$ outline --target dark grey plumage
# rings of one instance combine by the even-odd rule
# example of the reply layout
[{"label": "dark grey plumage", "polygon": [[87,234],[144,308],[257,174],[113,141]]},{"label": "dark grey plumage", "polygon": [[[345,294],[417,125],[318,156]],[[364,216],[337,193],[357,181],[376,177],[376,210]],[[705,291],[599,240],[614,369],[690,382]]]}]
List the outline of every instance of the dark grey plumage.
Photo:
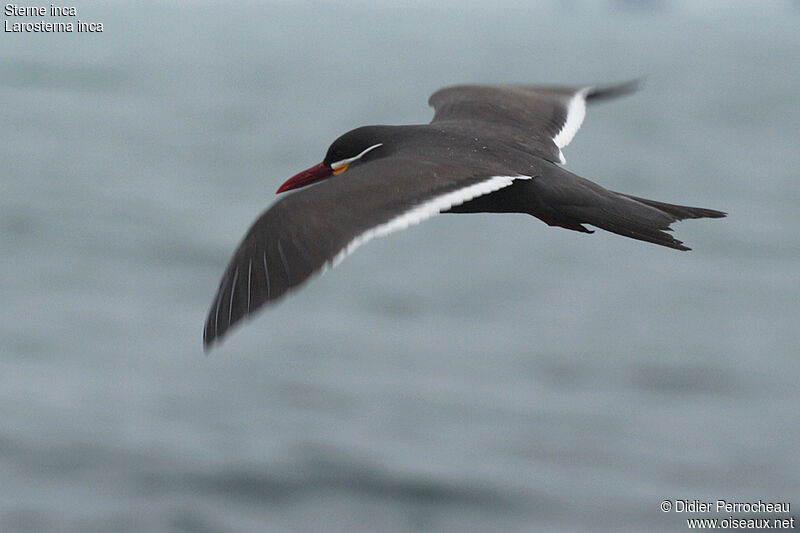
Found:
[{"label": "dark grey plumage", "polygon": [[323,268],[336,262],[361,242],[420,221],[436,213],[510,212],[531,214],[549,224],[588,233],[587,224],[625,236],[680,250],[689,249],[667,232],[672,222],[690,218],[723,217],[725,213],[708,209],[667,204],[607,190],[558,166],[563,160],[561,149],[571,140],[583,119],[585,103],[618,96],[635,90],[636,82],[603,88],[552,88],[528,86],[463,86],[441,89],[429,98],[436,112],[431,124],[404,126],[366,126],[344,134],[331,145],[322,167],[331,168],[331,164],[367,152],[345,166],[346,171],[297,192],[282,197],[255,221],[234,253],[222,279],[208,315],[204,331],[204,345],[207,349],[234,325],[266,303],[273,302]]}]

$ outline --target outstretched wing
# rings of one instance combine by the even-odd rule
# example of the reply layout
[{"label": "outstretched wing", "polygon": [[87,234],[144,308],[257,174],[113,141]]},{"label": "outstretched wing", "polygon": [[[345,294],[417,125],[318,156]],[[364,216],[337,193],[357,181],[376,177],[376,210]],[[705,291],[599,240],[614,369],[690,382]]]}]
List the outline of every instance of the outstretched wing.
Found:
[{"label": "outstretched wing", "polygon": [[223,336],[229,328],[267,303],[275,301],[327,266],[333,266],[366,241],[415,224],[459,204],[510,185],[516,179],[527,179],[527,176],[509,176],[489,166],[467,168],[456,163],[446,163],[394,156],[367,162],[344,173],[280,199],[256,220],[236,250],[223,276],[207,317],[204,332],[204,345],[206,349]]},{"label": "outstretched wing", "polygon": [[429,104],[434,107],[435,113],[432,124],[460,121],[481,122],[490,133],[495,125],[501,125],[505,135],[514,127],[524,143],[540,156],[557,163],[565,163],[562,149],[571,142],[581,125],[585,116],[587,102],[624,95],[637,89],[639,81],[632,81],[614,86],[573,88],[527,86],[491,86],[469,85],[449,87],[436,92],[429,98]]}]

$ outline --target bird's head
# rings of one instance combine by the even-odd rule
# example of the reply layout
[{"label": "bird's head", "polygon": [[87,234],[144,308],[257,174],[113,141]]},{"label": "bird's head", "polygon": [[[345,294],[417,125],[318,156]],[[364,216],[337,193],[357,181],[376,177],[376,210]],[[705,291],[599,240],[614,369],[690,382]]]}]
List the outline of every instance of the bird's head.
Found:
[{"label": "bird's head", "polygon": [[350,167],[379,156],[381,151],[376,149],[384,146],[376,134],[375,127],[362,127],[344,134],[333,142],[329,148],[325,157],[322,162],[293,176],[280,186],[276,194],[305,186],[318,181],[344,172]]}]

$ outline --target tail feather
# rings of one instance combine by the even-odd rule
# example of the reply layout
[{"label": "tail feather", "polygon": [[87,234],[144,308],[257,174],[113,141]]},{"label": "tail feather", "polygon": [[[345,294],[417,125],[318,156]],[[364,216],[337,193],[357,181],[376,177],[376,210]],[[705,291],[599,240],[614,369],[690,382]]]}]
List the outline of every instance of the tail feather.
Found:
[{"label": "tail feather", "polygon": [[581,218],[586,218],[585,223],[593,225],[604,230],[628,237],[684,251],[691,249],[670,234],[672,230],[669,226],[670,222],[662,223],[663,212],[659,212],[659,216],[651,213],[642,213],[635,218],[618,214],[613,206],[604,208],[586,208],[581,211]]},{"label": "tail feather", "polygon": [[726,216],[724,212],[703,208],[669,204],[611,191],[554,165],[549,170],[528,183],[536,199],[536,209],[530,213],[551,224],[566,227],[588,224],[624,236],[679,250],[691,250],[670,234],[672,222],[695,218],[718,218]]},{"label": "tail feather", "polygon": [[704,208],[693,207],[670,204],[642,198],[622,193],[614,193],[655,208],[670,214],[678,221],[687,219],[706,218],[720,218],[725,217],[727,213],[720,211]]}]

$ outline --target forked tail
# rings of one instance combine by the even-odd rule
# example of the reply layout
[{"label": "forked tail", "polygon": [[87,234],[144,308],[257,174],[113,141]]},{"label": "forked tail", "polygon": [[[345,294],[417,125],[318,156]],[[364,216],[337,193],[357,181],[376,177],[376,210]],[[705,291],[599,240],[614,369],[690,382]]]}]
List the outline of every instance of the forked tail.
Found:
[{"label": "forked tail", "polygon": [[726,213],[710,209],[677,205],[646,199],[609,190],[552,164],[548,172],[528,182],[535,199],[536,209],[530,213],[552,225],[556,225],[579,231],[590,232],[581,224],[588,224],[624,236],[680,250],[691,250],[670,234],[670,223],[686,219],[726,217]]}]

